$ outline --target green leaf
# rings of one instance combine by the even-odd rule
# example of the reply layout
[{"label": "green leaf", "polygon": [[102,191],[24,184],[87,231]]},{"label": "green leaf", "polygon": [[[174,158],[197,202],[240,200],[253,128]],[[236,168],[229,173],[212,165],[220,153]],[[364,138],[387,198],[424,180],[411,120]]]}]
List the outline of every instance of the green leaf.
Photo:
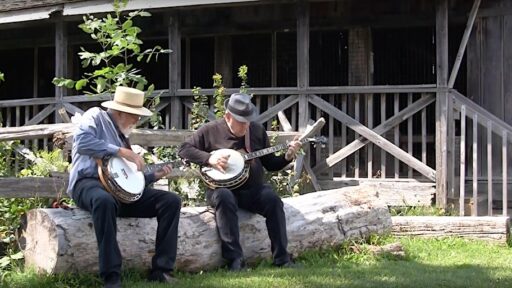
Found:
[{"label": "green leaf", "polygon": [[145,87],[144,83],[139,82],[136,86],[136,89],[141,90],[141,91],[144,90],[144,85]]},{"label": "green leaf", "polygon": [[96,84],[96,92],[98,93],[102,93],[105,89],[106,85],[106,81],[105,78],[100,77],[95,80]]},{"label": "green leaf", "polygon": [[78,81],[75,84],[75,89],[78,90],[82,90],[82,89],[88,82],[88,80],[86,79],[82,79]]},{"label": "green leaf", "polygon": [[24,253],[20,251],[20,252],[17,253],[10,256],[11,259],[16,260],[22,259],[24,258],[23,254]]},{"label": "green leaf", "polygon": [[0,259],[0,268],[4,268],[10,264],[11,262],[11,261],[10,257],[6,256],[5,256]]},{"label": "green leaf", "polygon": [[131,27],[132,27],[133,23],[133,21],[132,20],[129,20],[125,21],[122,25],[122,29],[126,30],[127,29]]},{"label": "green leaf", "polygon": [[63,83],[66,88],[72,89],[74,87],[75,81],[70,79],[65,79]]}]

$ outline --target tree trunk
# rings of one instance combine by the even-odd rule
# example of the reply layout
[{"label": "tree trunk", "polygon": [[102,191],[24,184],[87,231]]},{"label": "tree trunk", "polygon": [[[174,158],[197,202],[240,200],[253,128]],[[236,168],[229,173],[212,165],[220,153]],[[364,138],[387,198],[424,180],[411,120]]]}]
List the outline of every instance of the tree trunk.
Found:
[{"label": "tree trunk", "polygon": [[[296,256],[307,249],[334,245],[346,240],[365,237],[371,234],[389,232],[392,224],[391,217],[386,206],[375,197],[375,191],[369,191],[355,186],[339,189],[312,193],[296,197],[283,199],[286,216],[290,252]],[[90,272],[98,270],[98,251],[90,214],[79,209],[68,210],[58,209],[33,209],[27,215],[27,224],[23,235],[25,242],[24,252],[26,265],[33,267],[40,272],[54,273],[69,272]],[[176,266],[178,270],[191,272],[212,269],[223,265],[220,244],[216,228],[213,210],[204,207],[182,208],[179,226],[178,253]],[[118,218],[118,240],[123,257],[123,267],[149,268],[154,249],[157,219]],[[270,246],[264,218],[241,210],[239,216],[241,243],[248,263],[261,258],[270,258]]]}]

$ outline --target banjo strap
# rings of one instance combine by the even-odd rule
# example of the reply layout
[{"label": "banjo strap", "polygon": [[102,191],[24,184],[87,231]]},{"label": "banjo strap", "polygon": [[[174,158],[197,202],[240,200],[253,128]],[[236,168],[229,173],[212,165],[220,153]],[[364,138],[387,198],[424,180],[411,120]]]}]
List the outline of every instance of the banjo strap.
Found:
[{"label": "banjo strap", "polygon": [[249,154],[252,150],[251,148],[250,137],[250,124],[249,127],[247,129],[245,136],[245,142],[246,150]]}]

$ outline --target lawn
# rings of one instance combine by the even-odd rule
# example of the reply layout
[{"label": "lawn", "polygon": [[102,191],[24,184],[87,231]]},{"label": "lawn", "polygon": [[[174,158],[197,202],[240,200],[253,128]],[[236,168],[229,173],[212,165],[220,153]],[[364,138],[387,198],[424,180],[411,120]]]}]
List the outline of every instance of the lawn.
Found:
[{"label": "lawn", "polygon": [[[212,271],[195,274],[176,273],[180,281],[172,287],[276,287],[280,288],[311,287],[485,287],[512,287],[512,249],[507,246],[485,242],[455,238],[434,239],[408,238],[395,239],[391,237],[377,240],[379,245],[399,240],[405,250],[405,256],[401,257],[388,254],[377,256],[369,252],[364,244],[358,249],[353,249],[353,243],[346,243],[335,248],[307,252],[296,259],[301,267],[293,269],[272,268],[269,261],[261,261],[246,271],[238,273],[230,273],[223,270]],[[39,276],[32,272],[22,272],[20,267],[3,275],[3,287],[102,287],[100,280],[92,275],[75,275]],[[135,271],[124,271],[124,287],[169,287],[165,285],[150,284],[144,281],[144,273]]]}]

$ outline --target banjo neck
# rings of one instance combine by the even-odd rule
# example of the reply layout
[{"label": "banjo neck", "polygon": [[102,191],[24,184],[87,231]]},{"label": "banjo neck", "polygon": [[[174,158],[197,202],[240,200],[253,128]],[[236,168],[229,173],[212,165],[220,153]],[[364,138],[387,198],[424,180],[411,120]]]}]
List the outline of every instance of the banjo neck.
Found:
[{"label": "banjo neck", "polygon": [[144,173],[147,173],[160,170],[161,169],[165,166],[170,165],[173,167],[171,168],[175,168],[177,164],[179,164],[182,162],[179,160],[174,160],[172,161],[171,161],[160,163],[155,164],[147,165],[144,170]]},{"label": "banjo neck", "polygon": [[[266,148],[243,155],[243,157],[245,161],[260,157],[266,155],[282,150],[288,147],[288,141],[287,143],[283,143],[278,145]],[[305,138],[298,141],[302,144],[303,144],[311,139]]]}]

